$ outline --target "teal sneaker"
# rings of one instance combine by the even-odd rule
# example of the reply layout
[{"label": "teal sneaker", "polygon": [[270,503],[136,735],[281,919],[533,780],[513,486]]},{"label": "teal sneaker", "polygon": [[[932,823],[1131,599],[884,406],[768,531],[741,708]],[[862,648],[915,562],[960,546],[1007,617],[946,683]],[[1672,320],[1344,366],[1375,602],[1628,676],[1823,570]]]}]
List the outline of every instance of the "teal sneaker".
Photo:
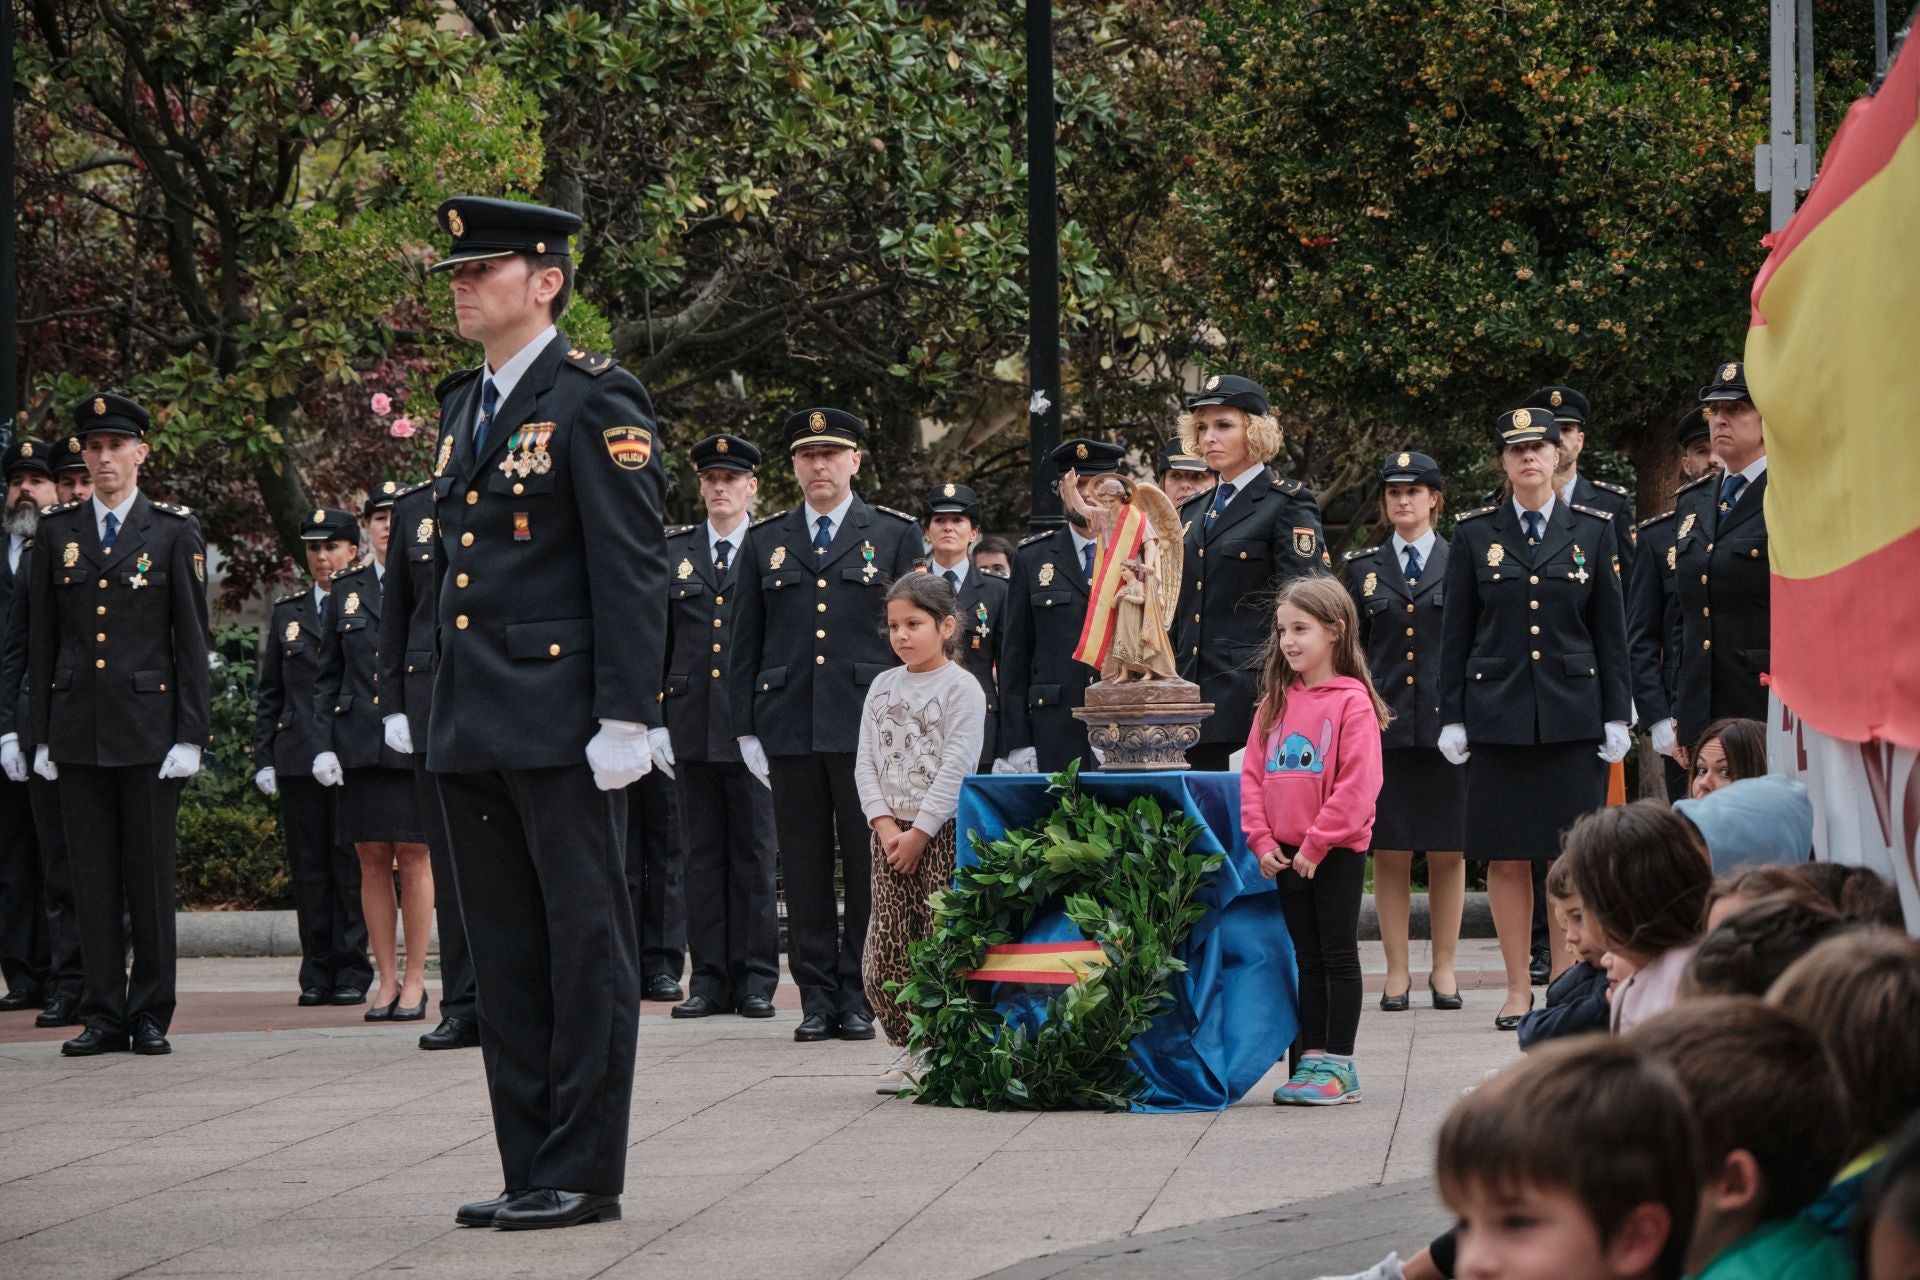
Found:
[{"label": "teal sneaker", "polygon": [[1287,1082],[1274,1091],[1272,1098],[1274,1105],[1295,1105],[1299,1103],[1298,1091],[1311,1085],[1322,1061],[1317,1057],[1302,1060]]},{"label": "teal sneaker", "polygon": [[1292,1093],[1292,1102],[1297,1105],[1327,1106],[1361,1102],[1362,1098],[1356,1067],[1353,1063],[1322,1059],[1316,1065],[1316,1070],[1311,1079]]}]

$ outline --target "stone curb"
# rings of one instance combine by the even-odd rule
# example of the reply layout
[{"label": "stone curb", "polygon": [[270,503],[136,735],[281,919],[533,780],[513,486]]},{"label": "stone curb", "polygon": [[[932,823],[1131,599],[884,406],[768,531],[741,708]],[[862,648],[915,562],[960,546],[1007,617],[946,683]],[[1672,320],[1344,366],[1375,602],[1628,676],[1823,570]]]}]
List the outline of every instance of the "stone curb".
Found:
[{"label": "stone curb", "polygon": [[[295,913],[290,910],[259,911],[183,911],[176,913],[177,953],[181,957],[299,956],[300,948]],[[1489,938],[1495,936],[1485,893],[1468,893],[1463,908],[1462,937]],[[1414,939],[1430,939],[1427,894],[1412,895],[1409,930]],[[1360,939],[1377,942],[1379,934],[1372,895],[1363,897],[1360,921]],[[437,923],[429,945],[432,951],[438,951]]]}]

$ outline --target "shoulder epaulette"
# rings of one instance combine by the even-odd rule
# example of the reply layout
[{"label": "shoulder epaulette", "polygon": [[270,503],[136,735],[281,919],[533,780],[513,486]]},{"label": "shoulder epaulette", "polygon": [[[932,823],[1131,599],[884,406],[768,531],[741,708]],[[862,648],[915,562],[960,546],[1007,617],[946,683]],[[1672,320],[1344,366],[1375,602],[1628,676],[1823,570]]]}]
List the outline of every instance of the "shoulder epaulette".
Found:
[{"label": "shoulder epaulette", "polygon": [[1636,531],[1644,530],[1661,521],[1669,519],[1676,515],[1676,511],[1671,510],[1654,516],[1638,522],[1635,526]]},{"label": "shoulder epaulette", "polygon": [[872,509],[889,515],[912,524],[918,525],[917,519],[909,514],[893,508],[878,504],[868,504]]},{"label": "shoulder epaulette", "polygon": [[1281,478],[1276,476],[1272,482],[1272,487],[1276,490],[1291,495],[1297,494],[1306,490],[1306,486],[1300,480],[1292,478]]},{"label": "shoulder epaulette", "polygon": [[791,513],[792,509],[785,509],[765,516],[753,522],[749,527],[755,529],[780,519]]},{"label": "shoulder epaulette", "polygon": [[443,400],[449,392],[468,379],[477,375],[480,371],[480,365],[454,371],[439,381],[434,388],[435,399]]},{"label": "shoulder epaulette", "polygon": [[394,495],[396,499],[419,491],[427,487],[432,482],[425,480],[407,485],[397,489]]},{"label": "shoulder epaulette", "polygon": [[1616,483],[1599,480],[1595,480],[1591,482],[1597,487],[1614,493],[1621,496],[1631,496],[1630,491],[1625,487]]},{"label": "shoulder epaulette", "polygon": [[691,532],[700,526],[690,524],[685,525],[673,526],[666,529],[666,536],[670,537],[683,535]]},{"label": "shoulder epaulette", "polygon": [[590,352],[577,347],[569,349],[566,355],[566,362],[575,368],[591,376],[600,376],[616,366],[617,362],[613,356]]},{"label": "shoulder epaulette", "polygon": [[366,565],[357,564],[333,572],[330,576],[330,581],[337,581],[350,575],[360,572]]},{"label": "shoulder epaulette", "polygon": [[1706,473],[1692,481],[1679,487],[1675,491],[1675,495],[1687,492],[1720,478],[1720,472],[1710,468]]},{"label": "shoulder epaulette", "polygon": [[1056,530],[1046,530],[1031,535],[1019,542],[1018,547],[1024,547],[1042,541],[1051,537]]},{"label": "shoulder epaulette", "polygon": [[1380,549],[1379,544],[1348,552],[1344,556],[1344,561],[1352,561],[1374,553]]},{"label": "shoulder epaulette", "polygon": [[1610,521],[1613,517],[1613,512],[1577,503],[1569,503],[1570,509],[1592,516]]},{"label": "shoulder epaulette", "polygon": [[301,588],[289,592],[277,598],[273,602],[274,607],[297,602],[307,594],[307,589]]},{"label": "shoulder epaulette", "polygon": [[1482,507],[1461,513],[1456,516],[1456,524],[1472,519],[1488,515],[1499,509],[1497,504]]},{"label": "shoulder epaulette", "polygon": [[154,502],[150,505],[155,509],[177,517],[185,517],[192,514],[189,508],[181,504]]},{"label": "shoulder epaulette", "polygon": [[40,517],[45,517],[69,510],[81,505],[79,500],[50,505],[42,508],[39,513]]}]

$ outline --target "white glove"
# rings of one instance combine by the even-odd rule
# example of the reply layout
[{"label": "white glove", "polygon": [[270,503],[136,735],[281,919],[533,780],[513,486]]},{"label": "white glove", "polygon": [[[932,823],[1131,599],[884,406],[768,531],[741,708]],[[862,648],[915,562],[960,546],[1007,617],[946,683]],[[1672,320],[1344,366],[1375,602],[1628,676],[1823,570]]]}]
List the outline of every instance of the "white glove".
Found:
[{"label": "white glove", "polygon": [[1091,753],[1095,758],[1097,765],[1104,765],[1104,750],[1090,744],[1089,748]]},{"label": "white glove", "polygon": [[757,736],[740,736],[737,741],[743,760],[752,775],[765,786],[771,789],[768,759],[761,743]]},{"label": "white glove", "polygon": [[49,746],[45,744],[38,744],[35,750],[33,771],[47,781],[56,781],[58,777],[58,767],[51,761]]},{"label": "white glove", "polygon": [[1651,728],[1651,741],[1653,749],[1657,754],[1671,758],[1676,757],[1677,743],[1677,727],[1675,719],[1670,718],[1654,722]]},{"label": "white glove", "polygon": [[201,760],[201,747],[189,744],[175,744],[169,751],[161,764],[158,776],[160,780],[181,780],[190,778],[199,771]]},{"label": "white glove", "polygon": [[264,797],[274,797],[277,793],[277,771],[272,765],[259,769],[254,776],[254,784]]},{"label": "white glove", "polygon": [[669,731],[664,728],[649,728],[647,736],[653,767],[658,769],[669,779],[675,778],[676,761],[671,742]]},{"label": "white glove", "polygon": [[1013,773],[1038,773],[1037,749],[1031,746],[1016,749],[1008,753],[1006,758]]},{"label": "white glove", "polygon": [[1629,749],[1631,738],[1628,726],[1625,722],[1606,722],[1604,741],[1597,754],[1604,761],[1609,764],[1617,763],[1624,759]]},{"label": "white glove", "polygon": [[344,771],[336,754],[330,750],[317,755],[313,762],[312,773],[315,781],[324,787],[342,786],[344,782]]},{"label": "white glove", "polygon": [[399,754],[414,754],[414,749],[410,732],[410,725],[405,713],[395,713],[383,717],[383,735],[386,746],[391,750]]},{"label": "white glove", "polygon": [[998,757],[992,761],[990,773],[994,775],[1011,775],[1019,772],[1006,757]]},{"label": "white glove", "polygon": [[4,771],[7,778],[16,783],[25,783],[28,777],[28,765],[25,757],[19,746],[17,733],[10,733],[0,738],[0,771]]},{"label": "white glove", "polygon": [[1470,757],[1469,744],[1464,724],[1449,724],[1442,727],[1438,739],[1438,748],[1446,759],[1455,766],[1466,763]]},{"label": "white glove", "polygon": [[587,744],[586,755],[596,786],[604,792],[623,789],[644,777],[653,767],[652,754],[648,744],[648,730],[644,724],[601,718],[600,729]]}]

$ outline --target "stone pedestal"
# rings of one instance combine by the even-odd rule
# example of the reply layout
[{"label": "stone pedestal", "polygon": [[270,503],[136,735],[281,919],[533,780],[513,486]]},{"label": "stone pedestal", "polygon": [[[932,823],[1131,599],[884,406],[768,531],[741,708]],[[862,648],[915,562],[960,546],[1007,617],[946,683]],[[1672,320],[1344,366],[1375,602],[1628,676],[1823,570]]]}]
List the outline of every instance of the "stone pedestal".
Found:
[{"label": "stone pedestal", "polygon": [[1071,713],[1087,725],[1090,743],[1103,754],[1102,772],[1183,770],[1189,767],[1184,752],[1199,741],[1200,723],[1215,710],[1212,704],[1199,701],[1199,689],[1193,683],[1178,679],[1139,681],[1117,684],[1102,681],[1087,687],[1084,705]]}]

